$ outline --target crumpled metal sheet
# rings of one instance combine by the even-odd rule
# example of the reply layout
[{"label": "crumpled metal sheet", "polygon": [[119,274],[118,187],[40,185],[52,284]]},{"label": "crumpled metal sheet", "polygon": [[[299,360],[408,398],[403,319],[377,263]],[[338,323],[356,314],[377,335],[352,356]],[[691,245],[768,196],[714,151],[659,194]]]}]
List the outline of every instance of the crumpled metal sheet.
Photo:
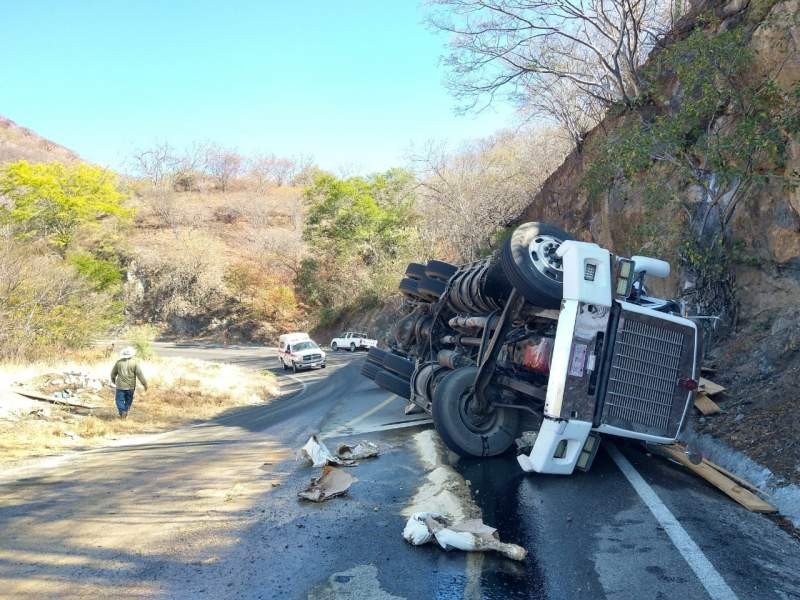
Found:
[{"label": "crumpled metal sheet", "polygon": [[473,519],[455,523],[441,514],[429,512],[420,512],[412,515],[407,522],[402,535],[410,544],[419,545],[427,543],[434,539],[445,550],[457,549],[464,551],[495,551],[513,560],[521,561],[526,557],[527,551],[519,545],[501,542],[496,529],[489,526],[478,519]]},{"label": "crumpled metal sheet", "polygon": [[357,479],[345,471],[328,465],[323,467],[321,476],[317,478],[312,478],[311,482],[307,488],[298,493],[298,496],[303,499],[315,502],[320,502],[325,501],[331,498],[345,494],[349,488]]}]

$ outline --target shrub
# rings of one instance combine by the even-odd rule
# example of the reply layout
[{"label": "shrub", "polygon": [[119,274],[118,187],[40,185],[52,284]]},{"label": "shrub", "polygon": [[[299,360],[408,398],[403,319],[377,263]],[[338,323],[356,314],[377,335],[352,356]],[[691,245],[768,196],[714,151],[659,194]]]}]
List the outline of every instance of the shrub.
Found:
[{"label": "shrub", "polygon": [[158,334],[158,328],[149,324],[144,324],[130,327],[125,334],[125,338],[130,345],[136,350],[138,356],[144,359],[151,358],[154,354],[152,344]]}]

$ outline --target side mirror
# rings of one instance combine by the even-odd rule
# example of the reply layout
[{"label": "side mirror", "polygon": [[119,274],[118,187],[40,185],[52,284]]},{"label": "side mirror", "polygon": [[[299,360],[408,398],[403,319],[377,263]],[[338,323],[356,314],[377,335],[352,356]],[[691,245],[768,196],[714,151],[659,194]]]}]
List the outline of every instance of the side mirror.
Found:
[{"label": "side mirror", "polygon": [[660,278],[665,278],[669,276],[671,268],[668,262],[658,259],[642,256],[634,256],[630,258],[634,263],[634,272],[637,273],[645,272],[649,276]]}]

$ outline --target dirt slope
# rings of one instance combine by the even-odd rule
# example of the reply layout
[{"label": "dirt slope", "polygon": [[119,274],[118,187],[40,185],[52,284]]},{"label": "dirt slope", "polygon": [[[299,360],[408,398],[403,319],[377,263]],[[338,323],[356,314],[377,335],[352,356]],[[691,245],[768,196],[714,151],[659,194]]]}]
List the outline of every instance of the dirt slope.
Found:
[{"label": "dirt slope", "polygon": [[79,156],[71,150],[40,136],[28,128],[22,127],[0,114],[0,164],[12,162],[19,160],[26,160],[30,162],[47,162],[56,161],[69,162],[81,160]]}]

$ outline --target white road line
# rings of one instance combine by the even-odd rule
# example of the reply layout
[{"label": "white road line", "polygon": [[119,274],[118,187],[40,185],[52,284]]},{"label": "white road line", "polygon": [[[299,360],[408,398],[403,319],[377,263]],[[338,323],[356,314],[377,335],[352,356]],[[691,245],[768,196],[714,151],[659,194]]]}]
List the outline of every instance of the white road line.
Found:
[{"label": "white road line", "polygon": [[615,463],[653,515],[686,561],[710,596],[715,600],[737,600],[737,596],[714,567],[702,551],[658,496],[651,486],[646,482],[634,467],[615,446],[606,440],[604,445]]}]

